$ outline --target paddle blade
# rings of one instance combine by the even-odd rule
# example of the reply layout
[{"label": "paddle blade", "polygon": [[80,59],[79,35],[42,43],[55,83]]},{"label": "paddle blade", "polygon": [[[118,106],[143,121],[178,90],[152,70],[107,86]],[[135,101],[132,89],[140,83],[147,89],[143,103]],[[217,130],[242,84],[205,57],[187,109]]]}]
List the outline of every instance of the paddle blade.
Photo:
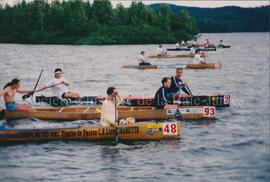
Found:
[{"label": "paddle blade", "polygon": [[175,114],[174,113],[174,118],[178,121],[179,121],[183,120],[182,115],[179,108],[177,108]]},{"label": "paddle blade", "polygon": [[5,110],[4,109],[0,111],[0,120],[4,119],[5,115]]},{"label": "paddle blade", "polygon": [[115,135],[114,140],[117,145],[119,142],[118,133],[118,129],[119,128],[115,127]]},{"label": "paddle blade", "polygon": [[28,93],[22,96],[22,100],[24,101],[29,98],[34,94],[32,93]]}]

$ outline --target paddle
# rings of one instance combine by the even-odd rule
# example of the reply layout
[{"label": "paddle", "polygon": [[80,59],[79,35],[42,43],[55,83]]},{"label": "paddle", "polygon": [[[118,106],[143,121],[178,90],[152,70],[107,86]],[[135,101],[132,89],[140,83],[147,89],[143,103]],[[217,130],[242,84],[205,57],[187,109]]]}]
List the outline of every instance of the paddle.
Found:
[{"label": "paddle", "polygon": [[176,119],[178,121],[182,121],[183,120],[182,115],[180,111],[179,106],[176,110],[174,115],[174,119]]},{"label": "paddle", "polygon": [[[114,138],[116,143],[119,143],[118,132],[118,128],[119,127],[115,126],[115,137]],[[117,120],[117,99],[116,101],[117,97],[115,94],[115,122],[118,122],[119,125],[119,122]]]},{"label": "paddle", "polygon": [[193,95],[190,90],[188,86],[186,84],[185,86],[186,88],[189,93],[189,95]]},{"label": "paddle", "polygon": [[[30,93],[28,93],[22,96],[23,101],[31,97],[32,96],[33,97],[34,92]],[[44,70],[43,68],[40,73],[37,81],[35,85],[34,90],[35,91],[40,79],[42,74]]]},{"label": "paddle", "polygon": [[5,109],[2,109],[0,112],[0,120],[4,119],[5,115]]}]

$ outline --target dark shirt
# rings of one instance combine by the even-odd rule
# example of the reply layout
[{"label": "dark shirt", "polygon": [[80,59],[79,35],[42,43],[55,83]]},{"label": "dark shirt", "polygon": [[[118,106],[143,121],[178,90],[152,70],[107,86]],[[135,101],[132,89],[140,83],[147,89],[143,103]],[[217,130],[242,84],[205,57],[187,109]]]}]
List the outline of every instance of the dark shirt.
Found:
[{"label": "dark shirt", "polygon": [[163,109],[166,104],[173,104],[173,100],[174,100],[172,96],[175,93],[172,93],[170,88],[166,88],[163,86],[160,88],[159,88],[155,95],[154,103],[154,107],[158,109]]},{"label": "dark shirt", "polygon": [[[177,78],[174,76],[172,76],[171,79],[172,83],[171,84],[171,88],[170,86],[171,92],[172,92],[180,94],[180,90],[181,88],[185,93],[189,95],[189,93],[184,84],[182,80]],[[179,87],[178,83],[181,82],[182,84],[180,86],[180,89],[179,88],[178,85]]]}]

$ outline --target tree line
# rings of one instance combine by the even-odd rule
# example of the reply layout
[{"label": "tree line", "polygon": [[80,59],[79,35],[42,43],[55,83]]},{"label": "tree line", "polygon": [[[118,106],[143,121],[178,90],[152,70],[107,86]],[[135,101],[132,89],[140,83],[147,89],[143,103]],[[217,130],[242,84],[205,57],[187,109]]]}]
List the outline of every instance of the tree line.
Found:
[{"label": "tree line", "polygon": [[[206,8],[190,7],[178,6],[171,4],[167,4],[171,9],[173,13],[178,14],[179,11],[186,9],[189,13],[197,22],[197,26],[201,32],[269,32],[269,10],[270,6],[265,6],[249,8],[243,8],[234,6],[230,6],[218,8]],[[163,4],[153,4],[149,6],[156,10]]]},{"label": "tree line", "polygon": [[92,3],[79,0],[63,1],[61,2],[57,0],[50,3],[44,0],[36,0],[28,3],[24,1],[12,7],[7,5],[0,7],[0,43],[7,43],[45,44],[91,44],[95,45],[118,44],[147,44],[174,43],[178,40],[187,40],[199,33],[195,19],[190,16],[188,12],[184,9],[177,14],[173,13],[168,5],[161,5],[158,9],[154,10],[140,2],[133,2],[129,8],[125,8],[120,4],[113,8],[109,0],[96,0]]}]

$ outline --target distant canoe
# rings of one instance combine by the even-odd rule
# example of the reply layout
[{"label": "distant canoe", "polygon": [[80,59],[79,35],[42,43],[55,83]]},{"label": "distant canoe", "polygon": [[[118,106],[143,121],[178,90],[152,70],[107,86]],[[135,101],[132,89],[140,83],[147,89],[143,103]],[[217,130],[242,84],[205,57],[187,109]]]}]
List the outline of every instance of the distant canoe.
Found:
[{"label": "distant canoe", "polygon": [[218,48],[222,48],[220,49],[225,48],[230,48],[232,46],[228,45],[219,45]]},{"label": "distant canoe", "polygon": [[[83,120],[100,119],[101,115],[100,111],[102,107],[67,107],[63,108],[36,108],[36,112],[15,112],[5,111],[4,116],[7,119],[20,119],[27,118],[31,117],[46,120]],[[150,106],[140,107],[118,107],[118,118],[121,119],[132,117],[138,120],[150,120],[169,119],[173,119],[175,110],[173,109],[163,110],[165,109],[154,109]],[[215,107],[209,106],[179,106],[180,110],[182,114],[183,119],[215,119]],[[208,111],[211,110],[211,112]]]},{"label": "distant canoe", "polygon": [[[208,48],[198,48],[199,50],[204,51],[216,51],[216,47],[212,47]],[[178,49],[167,49],[167,51],[182,51],[184,50]],[[188,48],[187,51],[190,51],[190,48]]]},{"label": "distant canoe", "polygon": [[174,69],[178,68],[191,69],[218,69],[222,68],[222,63],[210,63],[206,64],[193,64],[177,65],[148,65],[144,66],[132,65],[125,65],[121,67],[123,68],[140,69]]},{"label": "distant canoe", "polygon": [[[106,139],[109,140],[113,140],[115,137],[115,127],[107,127],[95,125],[91,125],[89,126],[68,127],[60,128],[40,128],[18,129],[9,128],[5,129],[1,128],[0,131],[0,143],[20,142],[39,141],[62,140],[102,140]],[[180,139],[180,121],[167,121],[169,122],[145,123],[138,123],[127,125],[120,125],[117,130],[117,135],[120,140],[148,140],[171,139]]]},{"label": "distant canoe", "polygon": [[[170,55],[156,56],[148,56],[148,58],[194,58],[195,54],[184,54],[182,55]],[[205,57],[205,54],[201,54],[201,57]]]}]

